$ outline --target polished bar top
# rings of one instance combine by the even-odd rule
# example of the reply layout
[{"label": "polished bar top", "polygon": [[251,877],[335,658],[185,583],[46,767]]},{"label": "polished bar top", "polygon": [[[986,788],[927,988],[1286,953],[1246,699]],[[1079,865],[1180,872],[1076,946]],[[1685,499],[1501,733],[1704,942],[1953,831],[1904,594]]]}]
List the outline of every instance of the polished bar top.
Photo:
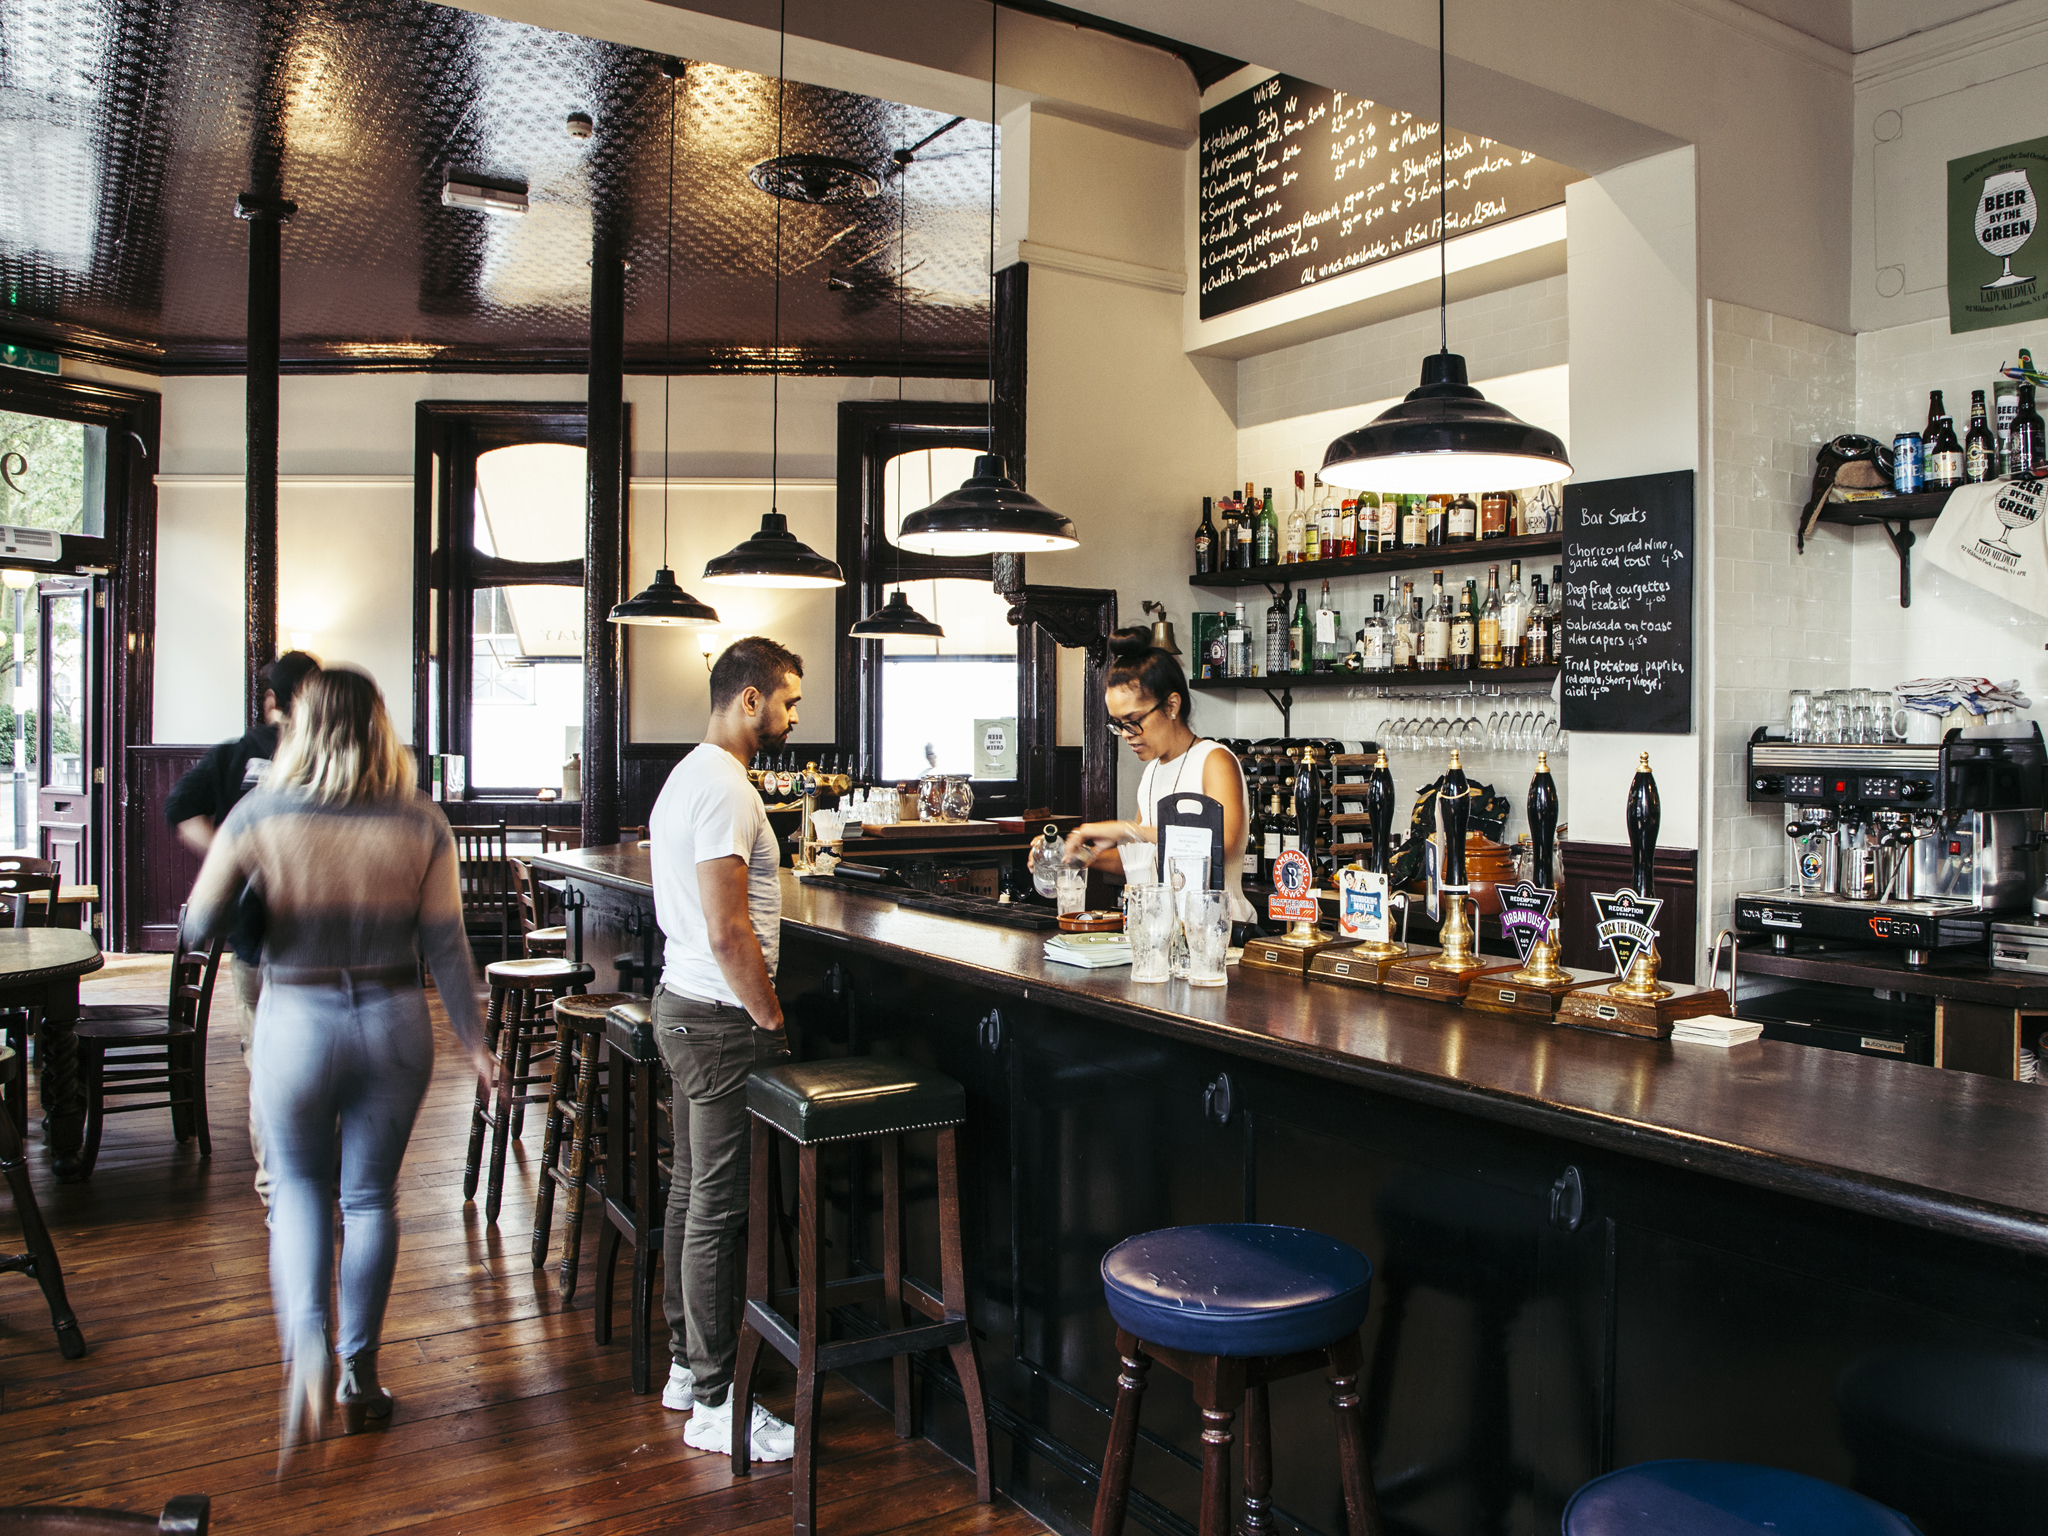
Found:
[{"label": "polished bar top", "polygon": [[[2048,1089],[2016,1082],[1764,1040],[1728,1050],[1579,1031],[1234,968],[1224,989],[1132,984],[1127,969],[1083,970],[1046,961],[1042,936],[900,908],[883,896],[803,884],[783,872],[784,926],[827,945],[840,945],[980,987],[1504,1123],[2027,1253],[2048,1256]],[[616,848],[557,852],[536,860],[555,872],[643,894],[649,890],[646,850]]]}]

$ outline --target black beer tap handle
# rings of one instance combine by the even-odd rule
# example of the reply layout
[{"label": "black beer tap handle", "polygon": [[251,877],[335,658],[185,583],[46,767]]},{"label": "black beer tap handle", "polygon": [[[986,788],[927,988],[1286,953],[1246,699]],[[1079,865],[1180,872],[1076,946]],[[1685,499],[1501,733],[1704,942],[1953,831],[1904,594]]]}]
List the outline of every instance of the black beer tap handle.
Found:
[{"label": "black beer tap handle", "polygon": [[1652,895],[1654,858],[1661,819],[1661,804],[1655,780],[1650,771],[1647,751],[1639,757],[1639,767],[1630,786],[1626,811],[1626,822],[1633,862],[1634,887],[1638,895],[1645,897]]},{"label": "black beer tap handle", "polygon": [[1554,868],[1555,841],[1559,815],[1558,793],[1547,763],[1547,752],[1539,751],[1537,770],[1531,784],[1527,809],[1532,844],[1534,885],[1543,889],[1555,889]]}]

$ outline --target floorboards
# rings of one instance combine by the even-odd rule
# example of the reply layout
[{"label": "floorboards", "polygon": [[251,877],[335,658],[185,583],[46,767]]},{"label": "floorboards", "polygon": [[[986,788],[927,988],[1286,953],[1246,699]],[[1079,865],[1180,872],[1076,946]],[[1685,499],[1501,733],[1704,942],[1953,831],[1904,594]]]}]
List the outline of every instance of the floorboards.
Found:
[{"label": "floorboards", "polygon": [[[62,1360],[33,1282],[0,1275],[0,1504],[57,1503],[153,1511],[175,1493],[209,1494],[220,1532],[582,1533],[589,1536],[688,1531],[693,1536],[772,1536],[790,1527],[788,1466],[757,1466],[752,1477],[732,1479],[727,1460],[683,1445],[683,1416],[629,1390],[623,1271],[613,1345],[592,1343],[596,1223],[587,1220],[578,1298],[566,1308],[556,1298],[560,1218],[545,1271],[529,1263],[541,1115],[534,1111],[508,1165],[504,1210],[495,1230],[459,1198],[472,1090],[437,1006],[438,1068],[401,1177],[401,1252],[379,1366],[400,1404],[390,1428],[301,1447],[280,1473],[277,1442],[280,1357],[268,1290],[267,1238],[245,1133],[247,1088],[235,1001],[222,982],[208,1056],[213,1156],[173,1142],[167,1110],[113,1117],[90,1183],[56,1185],[32,1128],[31,1167],[90,1351],[82,1361]],[[835,1377],[825,1389],[819,1488],[821,1536],[1038,1536],[1044,1527],[1007,1501],[976,1505],[971,1474],[923,1440],[897,1441],[885,1412]],[[85,1001],[152,1001],[163,994],[162,964],[126,964],[84,988]],[[764,1366],[764,1401],[787,1413],[790,1376]]]}]

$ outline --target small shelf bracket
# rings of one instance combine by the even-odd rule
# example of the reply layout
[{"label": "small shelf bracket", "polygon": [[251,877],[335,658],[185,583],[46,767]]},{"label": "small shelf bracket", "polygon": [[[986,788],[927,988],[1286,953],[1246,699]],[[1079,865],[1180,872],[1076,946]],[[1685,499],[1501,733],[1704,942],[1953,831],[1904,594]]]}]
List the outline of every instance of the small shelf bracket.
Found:
[{"label": "small shelf bracket", "polygon": [[1291,738],[1291,713],[1294,706],[1294,697],[1290,686],[1283,685],[1277,695],[1270,687],[1260,689],[1281,713],[1283,726],[1282,733],[1283,738]]},{"label": "small shelf bracket", "polygon": [[1895,522],[1887,520],[1882,525],[1898,556],[1900,568],[1899,599],[1901,608],[1911,608],[1910,550],[1916,541],[1916,535],[1910,522],[1902,520]]}]

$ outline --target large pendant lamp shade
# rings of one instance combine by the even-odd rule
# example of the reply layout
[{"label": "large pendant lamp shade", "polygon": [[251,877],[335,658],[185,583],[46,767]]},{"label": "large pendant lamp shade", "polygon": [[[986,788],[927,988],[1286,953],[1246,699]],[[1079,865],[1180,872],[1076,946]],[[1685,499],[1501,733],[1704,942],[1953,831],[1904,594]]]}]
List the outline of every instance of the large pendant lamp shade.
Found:
[{"label": "large pendant lamp shade", "polygon": [[899,546],[915,553],[949,556],[1036,552],[1076,548],[1080,540],[1070,520],[1040,503],[1008,478],[1003,457],[991,453],[976,457],[974,474],[945,496],[904,519],[896,540]]},{"label": "large pendant lamp shade", "polygon": [[[1397,406],[1328,444],[1320,476],[1325,483],[1342,488],[1398,494],[1415,494],[1444,491],[1484,492],[1544,485],[1567,478],[1572,472],[1561,440],[1551,432],[1525,423],[1469,385],[1464,358],[1448,348],[1446,177],[1439,174],[1440,353],[1424,358],[1419,385]],[[1439,166],[1445,166],[1445,4],[1439,0]]]},{"label": "large pendant lamp shade", "polygon": [[[974,474],[954,491],[903,520],[897,539],[899,546],[912,552],[948,556],[1041,552],[1076,548],[1080,542],[1072,521],[1041,504],[1008,478],[1004,458],[991,452],[977,457]],[[999,7],[991,0],[989,277],[988,290],[989,338],[989,443],[995,445],[995,272],[997,147],[996,44]]]},{"label": "large pendant lamp shade", "polygon": [[1325,483],[1344,488],[1390,493],[1415,494],[1453,489],[1477,492],[1514,489],[1550,483],[1570,476],[1571,468],[1561,441],[1554,433],[1524,422],[1468,384],[1464,357],[1442,351],[1424,358],[1420,385],[1399,404],[1328,444],[1320,476]]},{"label": "large pendant lamp shade", "polygon": [[893,637],[943,638],[944,630],[937,622],[926,618],[911,605],[905,593],[899,587],[879,610],[849,627],[849,635],[862,639],[878,639]]},{"label": "large pendant lamp shade", "polygon": [[788,531],[786,518],[776,510],[763,515],[760,530],[728,552],[706,563],[702,580],[711,584],[789,589],[834,588],[844,585],[844,574],[835,562],[817,553]]},{"label": "large pendant lamp shade", "polygon": [[670,627],[705,627],[719,624],[718,612],[681,589],[667,564],[669,451],[669,346],[672,334],[674,190],[675,186],[674,151],[677,96],[684,75],[681,61],[669,60],[662,67],[671,84],[671,107],[669,129],[669,202],[665,237],[667,253],[664,337],[663,520],[663,562],[647,589],[613,606],[609,616],[610,623]]}]

